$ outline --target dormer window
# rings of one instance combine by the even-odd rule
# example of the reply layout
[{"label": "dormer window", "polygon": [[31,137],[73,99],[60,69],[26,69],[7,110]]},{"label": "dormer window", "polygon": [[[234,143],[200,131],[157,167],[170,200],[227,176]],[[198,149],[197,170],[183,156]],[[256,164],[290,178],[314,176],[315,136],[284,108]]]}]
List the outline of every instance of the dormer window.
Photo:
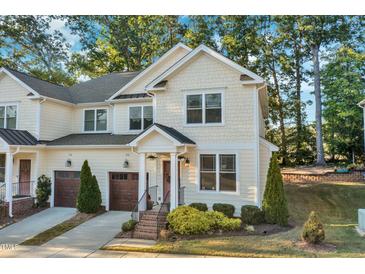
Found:
[{"label": "dormer window", "polygon": [[17,127],[17,105],[0,105],[0,128],[12,129],[16,129]]},{"label": "dormer window", "polygon": [[84,131],[87,132],[103,132],[107,131],[107,109],[86,109],[88,110],[84,110]]}]

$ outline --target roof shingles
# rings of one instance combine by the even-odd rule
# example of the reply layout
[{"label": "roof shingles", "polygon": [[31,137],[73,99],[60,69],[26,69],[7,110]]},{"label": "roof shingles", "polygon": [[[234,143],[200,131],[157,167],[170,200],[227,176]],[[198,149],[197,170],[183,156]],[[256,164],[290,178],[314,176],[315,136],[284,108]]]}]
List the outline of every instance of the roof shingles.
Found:
[{"label": "roof shingles", "polygon": [[0,138],[1,138],[9,145],[25,145],[30,146],[38,144],[38,140],[27,131],[23,130],[19,130],[7,129],[0,128]]}]

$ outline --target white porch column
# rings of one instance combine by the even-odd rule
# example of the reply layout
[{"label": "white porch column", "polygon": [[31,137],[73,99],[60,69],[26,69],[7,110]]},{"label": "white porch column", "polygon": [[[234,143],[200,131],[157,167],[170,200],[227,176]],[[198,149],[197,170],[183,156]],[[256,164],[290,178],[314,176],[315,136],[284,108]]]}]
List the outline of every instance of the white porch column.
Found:
[{"label": "white porch column", "polygon": [[146,209],[146,202],[147,204],[146,197],[147,199],[146,195],[142,198],[147,187],[146,180],[146,157],[145,153],[140,153],[139,156],[139,176],[138,195],[138,199],[140,202],[138,206],[138,211],[145,211]]},{"label": "white porch column", "polygon": [[171,210],[175,209],[178,205],[178,164],[177,153],[171,153],[170,156],[170,210]]},{"label": "white porch column", "polygon": [[12,191],[13,171],[13,157],[12,153],[8,152],[7,154],[6,152],[6,163],[5,172],[6,192],[6,200],[9,204],[9,216],[12,217],[13,217],[12,210],[12,205],[13,195]]}]

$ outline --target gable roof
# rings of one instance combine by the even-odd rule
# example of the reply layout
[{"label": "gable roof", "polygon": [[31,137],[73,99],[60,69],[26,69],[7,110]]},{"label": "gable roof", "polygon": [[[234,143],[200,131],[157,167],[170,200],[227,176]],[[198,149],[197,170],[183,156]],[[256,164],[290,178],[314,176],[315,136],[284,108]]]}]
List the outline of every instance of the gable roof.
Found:
[{"label": "gable roof", "polygon": [[177,62],[172,66],[166,70],[156,78],[149,83],[146,87],[146,90],[151,90],[160,89],[159,84],[163,81],[165,81],[167,77],[177,70],[179,68],[185,64],[195,56],[203,52],[215,58],[236,70],[250,79],[241,81],[244,84],[257,84],[264,83],[264,79],[259,76],[251,71],[241,66],[229,59],[215,51],[204,45],[200,45]]},{"label": "gable roof", "polygon": [[27,131],[23,130],[19,130],[7,129],[0,128],[0,138],[4,140],[8,145],[26,145],[28,146],[37,145],[38,143],[37,139],[33,136]]},{"label": "gable roof", "polygon": [[169,50],[164,54],[155,62],[148,67],[141,73],[131,81],[129,83],[125,85],[108,99],[109,100],[113,100],[125,90],[129,87],[136,82],[146,74],[153,69],[160,63],[164,60],[166,59],[174,52],[178,49],[181,48],[187,50],[187,52],[191,52],[193,50],[190,48],[183,43],[179,43]]},{"label": "gable roof", "polygon": [[167,137],[167,138],[172,140],[175,144],[176,145],[195,145],[196,143],[186,136],[182,134],[182,133],[171,127],[168,127],[164,125],[158,123],[154,123],[143,131],[130,141],[130,145],[132,146],[136,146],[138,142],[154,131],[156,131]]}]

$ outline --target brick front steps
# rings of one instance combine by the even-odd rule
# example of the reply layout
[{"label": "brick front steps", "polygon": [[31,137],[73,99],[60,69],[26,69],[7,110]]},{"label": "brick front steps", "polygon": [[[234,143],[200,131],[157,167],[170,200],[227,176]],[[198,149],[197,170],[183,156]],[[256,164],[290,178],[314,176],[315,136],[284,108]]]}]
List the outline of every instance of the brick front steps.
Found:
[{"label": "brick front steps", "polygon": [[160,214],[158,217],[159,211],[157,210],[149,210],[151,211],[146,211],[142,213],[141,214],[139,222],[136,227],[133,233],[133,238],[141,239],[156,240],[158,239],[158,232],[159,228],[161,228],[165,227],[167,222],[166,220],[167,212],[160,212]]}]

